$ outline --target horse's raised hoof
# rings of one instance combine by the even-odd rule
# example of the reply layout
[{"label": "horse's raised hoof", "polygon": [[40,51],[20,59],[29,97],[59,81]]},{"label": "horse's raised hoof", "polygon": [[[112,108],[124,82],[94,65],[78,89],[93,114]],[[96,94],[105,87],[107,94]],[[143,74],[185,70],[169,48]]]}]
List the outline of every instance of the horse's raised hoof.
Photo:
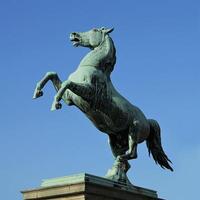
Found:
[{"label": "horse's raised hoof", "polygon": [[59,102],[53,102],[51,109],[51,111],[57,110],[62,108],[62,104]]},{"label": "horse's raised hoof", "polygon": [[36,89],[34,92],[33,99],[39,98],[39,97],[43,96],[43,91],[39,90]]}]

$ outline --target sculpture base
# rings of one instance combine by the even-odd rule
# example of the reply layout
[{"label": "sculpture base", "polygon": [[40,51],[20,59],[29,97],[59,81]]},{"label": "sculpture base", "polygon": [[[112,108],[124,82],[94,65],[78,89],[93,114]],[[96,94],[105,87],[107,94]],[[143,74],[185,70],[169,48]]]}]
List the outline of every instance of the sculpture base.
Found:
[{"label": "sculpture base", "polygon": [[83,173],[84,174],[80,174],[69,176],[63,177],[44,180],[39,188],[28,190],[22,191],[23,197],[24,200],[41,200],[39,199],[47,200],[51,199],[52,200],[116,200],[159,200],[156,191],[151,190],[135,186],[129,185],[125,185],[122,183],[113,181],[103,178]]}]

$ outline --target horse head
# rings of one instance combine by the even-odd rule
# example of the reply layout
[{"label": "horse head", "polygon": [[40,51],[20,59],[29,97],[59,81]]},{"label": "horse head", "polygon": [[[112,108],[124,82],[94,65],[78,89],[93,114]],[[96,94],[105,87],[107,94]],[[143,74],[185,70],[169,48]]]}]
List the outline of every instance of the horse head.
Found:
[{"label": "horse head", "polygon": [[73,46],[77,47],[80,46],[87,47],[91,49],[93,49],[99,46],[104,40],[106,35],[110,33],[114,30],[114,28],[108,29],[103,27],[101,28],[94,28],[86,32],[74,32],[70,34],[70,39],[73,43]]}]

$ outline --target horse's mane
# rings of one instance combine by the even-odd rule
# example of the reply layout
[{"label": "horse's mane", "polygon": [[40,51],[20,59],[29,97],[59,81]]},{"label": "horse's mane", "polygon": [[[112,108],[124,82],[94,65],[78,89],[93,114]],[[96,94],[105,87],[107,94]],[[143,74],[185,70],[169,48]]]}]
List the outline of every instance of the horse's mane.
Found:
[{"label": "horse's mane", "polygon": [[116,62],[116,49],[114,45],[114,43],[111,37],[108,34],[108,37],[106,38],[107,42],[106,40],[109,49],[106,62],[104,63],[105,67],[104,66],[105,72],[109,75],[110,75],[114,68],[114,66]]},{"label": "horse's mane", "polygon": [[116,51],[113,40],[111,38],[107,33],[99,46],[93,49],[82,59],[79,65],[81,67],[86,66],[90,66],[98,68],[100,70],[101,70],[109,77],[114,68],[114,66],[116,62]]}]

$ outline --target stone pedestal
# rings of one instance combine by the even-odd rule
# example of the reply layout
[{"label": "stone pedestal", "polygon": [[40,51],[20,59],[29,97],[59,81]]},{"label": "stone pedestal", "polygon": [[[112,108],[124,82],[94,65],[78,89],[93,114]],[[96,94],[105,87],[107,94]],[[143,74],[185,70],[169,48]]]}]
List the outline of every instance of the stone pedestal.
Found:
[{"label": "stone pedestal", "polygon": [[127,186],[123,184],[119,183],[103,178],[83,173],[84,174],[78,174],[76,175],[63,177],[44,180],[39,188],[22,191],[23,197],[24,200],[82,200],[162,200],[157,197],[157,193],[155,191],[135,186]]}]

